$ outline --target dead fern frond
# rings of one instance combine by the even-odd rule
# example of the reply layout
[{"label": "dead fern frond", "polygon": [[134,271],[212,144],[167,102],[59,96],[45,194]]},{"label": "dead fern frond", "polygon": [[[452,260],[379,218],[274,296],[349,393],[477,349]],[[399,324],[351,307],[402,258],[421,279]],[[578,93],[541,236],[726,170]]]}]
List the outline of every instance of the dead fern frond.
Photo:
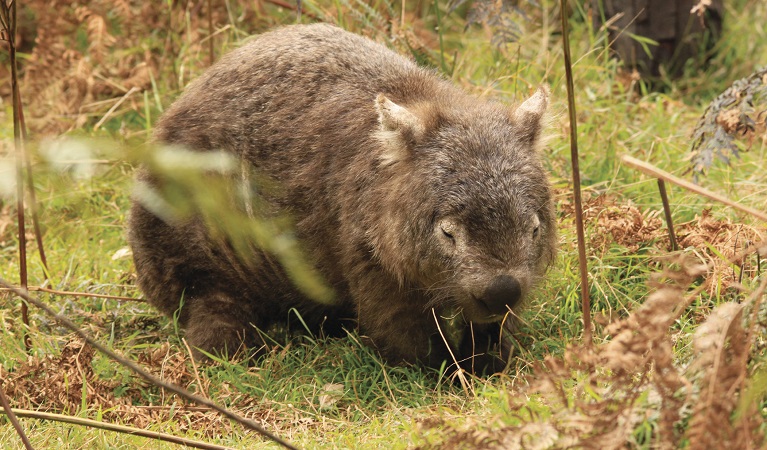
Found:
[{"label": "dead fern frond", "polygon": [[[524,32],[526,22],[535,23],[540,21],[534,20],[533,15],[548,14],[537,1],[531,0],[476,0],[472,4],[467,17],[467,25],[480,24],[490,27],[493,31],[492,42],[497,45],[517,41]],[[467,2],[467,0],[454,0],[449,3],[449,12],[453,12]]]},{"label": "dead fern frond", "polygon": [[[726,289],[736,288],[745,279],[755,279],[760,273],[759,257],[752,265],[753,255],[741,252],[752,244],[767,240],[767,228],[738,222],[726,217],[719,217],[710,210],[704,210],[693,220],[675,225],[677,243],[684,252],[696,255],[701,262],[709,265],[709,275],[704,280],[706,293],[713,295]],[[602,194],[595,196],[587,196],[584,200],[584,221],[594,230],[588,234],[588,246],[595,252],[605,252],[615,245],[624,246],[627,253],[634,253],[644,248],[667,247],[668,235],[660,216],[661,210],[641,209],[633,204],[611,195]],[[558,205],[565,216],[572,216],[575,210],[570,200],[564,200]],[[738,253],[742,256],[731,260]]]},{"label": "dead fern frond", "polygon": [[732,303],[725,303],[715,308],[709,317],[695,332],[693,342],[696,355],[692,369],[701,373],[700,396],[694,409],[688,432],[691,448],[697,449],[710,448],[747,448],[746,437],[737,432],[730,420],[731,415],[737,403],[737,396],[747,369],[737,363],[747,361],[743,356],[748,351],[745,331],[742,324],[743,305]]},{"label": "dead fern frond", "polygon": [[111,7],[111,11],[118,17],[121,22],[126,23],[134,18],[135,14],[129,0],[109,0],[108,2]]},{"label": "dead fern frond", "polygon": [[[133,2],[129,0],[92,0],[85,2],[70,0],[30,0],[22,6],[34,16],[34,30],[28,34],[35,37],[35,45],[29,51],[30,56],[22,64],[24,97],[31,99],[27,113],[28,125],[33,133],[45,135],[57,134],[92,123],[102,117],[114,103],[105,100],[122,98],[132,88],[143,90],[151,88],[151,78],[172,84],[170,90],[182,87],[194,74],[186,70],[182,76],[175,72],[177,67],[197,66],[186,62],[200,55],[208,33],[202,24],[208,20],[198,2]],[[230,20],[227,8],[216,8],[212,18],[214,23],[225,23]],[[136,100],[127,108],[141,114],[146,109]]]},{"label": "dead fern frond", "polygon": [[78,21],[85,24],[88,38],[88,52],[95,62],[102,63],[107,53],[116,42],[115,37],[110,34],[107,28],[106,21],[102,15],[94,12],[86,6],[79,6],[75,8],[74,15]]},{"label": "dead fern frond", "polygon": [[[685,295],[690,283],[705,272],[705,267],[685,260],[676,260],[676,270],[666,269],[653,283],[656,289],[642,306],[628,317],[608,325],[604,331],[606,342],[592,346],[571,346],[562,359],[550,357],[536,370],[535,379],[527,393],[532,397],[540,396],[550,409],[552,415],[545,419],[532,419],[537,425],[531,428],[527,423],[504,430],[504,442],[512,447],[525,448],[531,442],[536,442],[538,436],[527,434],[537,430],[546,433],[546,440],[553,443],[548,448],[624,449],[638,424],[646,419],[637,406],[640,398],[649,392],[649,401],[657,404],[658,418],[657,446],[661,448],[677,448],[681,438],[676,428],[681,419],[680,412],[691,391],[689,382],[675,365],[672,339],[670,329],[694,297]],[[513,405],[522,416],[524,405]],[[574,391],[571,386],[574,381],[577,387]]]},{"label": "dead fern frond", "polygon": [[749,147],[756,136],[764,135],[767,118],[764,107],[767,100],[767,66],[742,79],[736,81],[724,92],[711,102],[697,124],[693,133],[690,159],[695,180],[711,166],[715,158],[729,164],[730,156],[739,157],[739,148],[736,138],[747,138]]}]

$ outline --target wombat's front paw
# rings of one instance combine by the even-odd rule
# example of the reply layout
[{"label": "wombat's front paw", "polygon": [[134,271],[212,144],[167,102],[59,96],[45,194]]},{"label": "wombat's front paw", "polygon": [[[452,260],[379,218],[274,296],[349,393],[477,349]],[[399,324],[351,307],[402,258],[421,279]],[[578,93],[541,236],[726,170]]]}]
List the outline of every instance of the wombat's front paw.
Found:
[{"label": "wombat's front paw", "polygon": [[469,356],[459,363],[461,368],[462,369],[472,374],[479,376],[489,376],[503,371],[506,366],[506,361],[493,352]]},{"label": "wombat's front paw", "polygon": [[511,353],[499,350],[500,324],[495,323],[491,324],[476,324],[465,330],[459,347],[458,354],[462,356],[458,362],[461,369],[473,374],[480,376],[488,376],[502,371],[506,368],[507,362],[502,356],[508,357]]},{"label": "wombat's front paw", "polygon": [[210,321],[199,321],[187,327],[185,338],[192,352],[192,357],[198,361],[205,361],[209,360],[208,354],[228,359],[247,350],[245,329],[231,326],[221,322],[220,320],[214,320]]}]

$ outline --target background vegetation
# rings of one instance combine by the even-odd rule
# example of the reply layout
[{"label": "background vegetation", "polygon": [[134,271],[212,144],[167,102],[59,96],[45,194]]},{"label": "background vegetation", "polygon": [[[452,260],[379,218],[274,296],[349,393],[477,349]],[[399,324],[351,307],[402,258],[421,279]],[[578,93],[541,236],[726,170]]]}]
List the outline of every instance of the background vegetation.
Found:
[{"label": "background vegetation", "polygon": [[[725,30],[706,68],[688,67],[683,78],[657,82],[655,91],[609,56],[605,30],[591,25],[594,11],[587,2],[571,1],[570,18],[592,308],[596,317],[595,346],[582,347],[579,281],[571,196],[568,132],[559,9],[553,1],[520,2],[520,9],[488,10],[506,3],[423,1],[304,1],[300,22],[327,21],[378,40],[438,70],[473,94],[515,102],[545,82],[551,86],[550,142],[545,151],[559,213],[561,254],[524,314],[508,372],[460,386],[415,367],[388,367],[351,332],[345,340],[298,335],[252,366],[240,361],[200,367],[192,365],[178,329],[143,302],[36,291],[40,298],[96,337],[166,379],[226,405],[302,448],[586,448],[761,447],[765,428],[765,253],[730,259],[767,234],[763,223],[686,191],[669,189],[680,250],[670,253],[656,182],[620,164],[620,155],[631,155],[688,178],[693,130],[711,100],[733,83],[767,63],[767,4],[759,0],[733,0],[726,5]],[[120,0],[31,0],[18,3],[21,94],[30,131],[34,181],[49,268],[44,271],[31,233],[27,238],[31,286],[140,299],[124,232],[134,167],[159,115],[212,60],[253,33],[296,21],[296,12],[277,1],[214,0],[147,2]],[[0,291],[0,381],[13,406],[119,423],[239,448],[264,446],[262,437],[137,378],[33,308],[29,328],[21,324],[19,299]],[[727,164],[714,162],[699,184],[763,211],[767,190],[765,128],[757,126],[737,138],[741,156]],[[10,82],[0,86],[0,276],[17,284],[19,267]],[[35,448],[169,448],[174,445],[81,426],[25,419],[22,423]],[[0,442],[4,448],[23,448],[10,422],[0,418]],[[0,73],[9,78],[6,52],[0,54]]]}]

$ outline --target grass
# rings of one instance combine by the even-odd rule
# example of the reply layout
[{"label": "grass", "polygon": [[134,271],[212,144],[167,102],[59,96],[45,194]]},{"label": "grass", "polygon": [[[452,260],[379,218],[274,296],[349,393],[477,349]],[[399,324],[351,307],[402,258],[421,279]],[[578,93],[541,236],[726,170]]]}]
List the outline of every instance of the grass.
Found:
[{"label": "grass", "polygon": [[[561,44],[553,30],[555,16],[521,23],[525,30],[518,42],[498,47],[490,41],[490,30],[466,25],[459,13],[435,15],[434,2],[407,2],[407,21],[398,34],[387,28],[389,14],[398,19],[400,3],[339,1],[303,2],[306,12],[391,43],[402,52],[412,52],[422,62],[447,72],[451,79],[473,93],[514,102],[545,81],[552,88],[550,143],[545,152],[560,211],[560,253],[548,276],[524,313],[515,346],[516,358],[506,375],[472,380],[468,391],[415,367],[389,367],[353,333],[342,339],[295,336],[255,363],[229,362],[195,368],[188,362],[177,326],[142,303],[45,294],[40,298],[125,355],[139,359],[146,367],[263,423],[274,432],[303,448],[470,448],[487,444],[486,436],[508,436],[503,430],[540,423],[570,409],[555,409],[545,395],[532,395],[526,390],[543,376],[532,368],[548,357],[563,357],[568,345],[580,342],[581,320],[575,235],[570,204],[566,104]],[[709,101],[731,84],[767,61],[767,34],[752,17],[764,17],[767,7],[761,2],[743,0],[727,7],[724,36],[710,67],[665,85],[662,93],[635,94],[618,74],[619,63],[606,56],[603,33],[593,29],[577,7],[571,22],[582,175],[587,203],[587,243],[593,312],[614,318],[625,318],[648,298],[648,280],[661,269],[667,251],[662,228],[651,240],[599,241],[599,236],[612,236],[610,208],[637,207],[647,222],[662,209],[655,182],[619,164],[620,155],[629,154],[677,174],[685,173],[692,129]],[[35,137],[50,133],[84,138],[82,159],[96,159],[87,177],[78,175],[77,166],[56,164],[38,156],[34,174],[50,270],[50,288],[137,297],[131,258],[122,255],[133,168],[127,157],[150,136],[152,124],[186,84],[206,67],[205,22],[192,11],[164,3],[152,11],[137,12],[132,23],[118,16],[107,16],[115,43],[87,75],[121,84],[136,73],[121,71],[120,60],[151,52],[154,72],[142,83],[143,94],[135,94],[96,131],[93,127],[122,94],[94,92],[76,108],[65,113],[44,104],[56,86],[24,92]],[[239,448],[262,447],[263,439],[211,414],[188,409],[181,400],[145,383],[100,355],[62,357],[73,344],[71,335],[37,311],[31,310],[31,352],[25,350],[17,299],[0,292],[0,375],[14,405],[119,422]],[[701,181],[703,186],[764,210],[767,175],[763,169],[767,147],[759,140],[729,167],[718,162]],[[25,419],[22,423],[35,448],[173,448],[171,444],[75,426]],[[295,21],[292,13],[266,5],[264,11],[227,1],[216,10],[218,55],[248,34]],[[711,292],[701,295],[673,326],[675,364],[682,367],[693,357],[692,334],[718,303],[745,297],[731,290],[728,269],[714,273]],[[670,194],[675,223],[695,221],[707,207],[716,220],[758,228],[764,237],[764,226],[672,186]],[[658,438],[661,407],[650,388],[637,396],[628,446],[649,449]],[[13,281],[18,277],[18,245],[12,197],[0,197],[0,276]],[[571,403],[618,394],[583,390],[584,374],[573,369],[571,378],[559,378]],[[10,109],[6,101],[0,129],[0,177],[12,151]],[[712,257],[740,247],[742,242],[717,242],[709,252],[705,245],[685,249],[688,254]],[[0,418],[0,441],[4,448],[23,448],[9,421]],[[41,285],[46,280],[33,244],[29,244],[30,285]],[[81,28],[72,45],[84,55],[97,53],[92,38]],[[752,290],[765,274],[749,272],[741,282]],[[55,29],[50,42],[67,42],[69,29]],[[45,140],[37,138],[31,146],[37,155],[44,154]],[[169,33],[156,26],[142,30],[141,13],[148,25],[169,23]],[[751,366],[763,364],[763,350],[755,350]],[[45,24],[45,9],[37,9],[31,16]],[[74,69],[62,75],[78,80]],[[715,242],[715,230],[703,238]],[[597,344],[610,343],[597,333]],[[95,1],[91,14],[101,14]],[[61,92],[62,103],[72,90]]]}]

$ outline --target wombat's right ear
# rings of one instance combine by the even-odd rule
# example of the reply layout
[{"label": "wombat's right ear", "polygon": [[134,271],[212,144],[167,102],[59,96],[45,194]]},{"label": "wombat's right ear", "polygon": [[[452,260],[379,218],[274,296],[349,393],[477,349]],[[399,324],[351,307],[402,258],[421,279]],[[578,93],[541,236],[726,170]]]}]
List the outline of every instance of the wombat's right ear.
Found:
[{"label": "wombat's right ear", "polygon": [[408,148],[424,135],[425,128],[422,120],[407,109],[391,101],[383,94],[378,94],[376,101],[380,127],[376,135],[384,146],[384,151],[381,156],[382,163],[389,164],[399,161],[407,156]]},{"label": "wombat's right ear", "polygon": [[534,94],[515,109],[511,114],[512,121],[517,125],[522,133],[528,134],[531,141],[535,141],[538,137],[541,126],[541,119],[548,106],[549,91],[548,86],[542,85]]}]

